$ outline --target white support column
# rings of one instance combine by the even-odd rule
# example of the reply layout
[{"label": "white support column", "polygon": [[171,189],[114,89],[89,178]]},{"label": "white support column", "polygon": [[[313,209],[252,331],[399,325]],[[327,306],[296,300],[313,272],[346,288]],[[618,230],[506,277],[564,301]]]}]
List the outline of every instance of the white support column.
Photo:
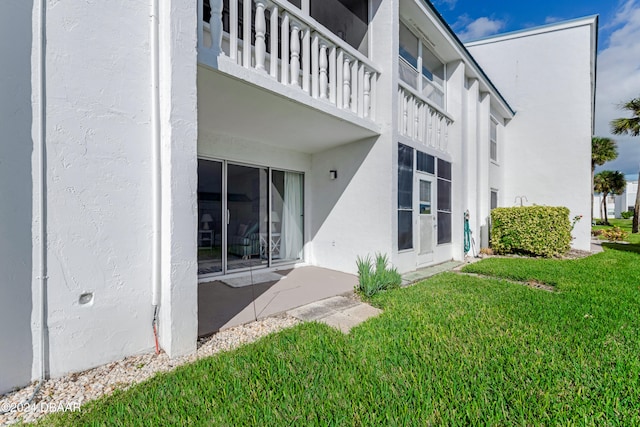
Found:
[{"label": "white support column", "polygon": [[252,10],[252,6],[253,0],[244,0],[243,5],[243,36],[242,59],[243,61],[242,65],[246,68],[251,68],[252,64],[252,57],[251,34]]},{"label": "white support column", "polygon": [[193,352],[197,349],[198,320],[197,315],[197,199],[195,190],[197,186],[197,67],[196,52],[192,48],[196,41],[196,3],[185,0],[163,0],[159,6],[159,31],[160,39],[159,72],[160,142],[161,164],[160,170],[161,188],[161,276],[159,335],[161,347],[172,359]]},{"label": "white support column", "polygon": [[281,63],[281,71],[280,80],[282,84],[287,85],[289,84],[289,69],[290,65],[289,61],[290,53],[289,41],[290,35],[290,19],[289,14],[285,12],[283,15],[282,28],[281,27],[282,40]]},{"label": "white support column", "polygon": [[294,21],[291,25],[291,84],[294,86],[300,87],[300,27],[298,23]]},{"label": "white support column", "polygon": [[319,89],[320,48],[319,43],[320,45],[318,34],[314,32],[311,43],[311,94],[313,98],[318,99],[320,90]]},{"label": "white support column", "polygon": [[274,79],[278,79],[278,49],[279,35],[278,31],[279,23],[279,10],[277,5],[272,5],[271,9],[270,24],[270,74]]},{"label": "white support column", "polygon": [[303,30],[302,35],[302,88],[306,93],[310,94],[310,65],[311,61],[310,34],[310,30],[308,27]]},{"label": "white support column", "polygon": [[238,57],[238,0],[229,0],[230,14],[230,27],[229,31],[230,37],[230,58],[236,62]]},{"label": "white support column", "polygon": [[266,0],[256,0],[255,29],[256,36],[255,45],[255,68],[262,71],[265,71],[266,41],[265,43],[266,27],[265,10],[266,4]]}]

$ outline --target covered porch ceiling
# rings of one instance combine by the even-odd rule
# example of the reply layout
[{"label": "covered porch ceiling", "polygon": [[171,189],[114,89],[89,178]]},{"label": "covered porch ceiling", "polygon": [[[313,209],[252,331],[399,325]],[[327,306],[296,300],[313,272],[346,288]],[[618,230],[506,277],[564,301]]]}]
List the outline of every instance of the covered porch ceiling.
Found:
[{"label": "covered porch ceiling", "polygon": [[[198,122],[199,132],[229,135],[251,141],[312,154],[355,141],[379,135],[377,127],[372,121],[361,118],[349,111],[343,111],[325,101],[314,99],[300,89],[282,85],[273,80],[270,86],[276,90],[270,90],[252,83],[200,65],[198,69]],[[283,88],[279,92],[279,84]]]}]

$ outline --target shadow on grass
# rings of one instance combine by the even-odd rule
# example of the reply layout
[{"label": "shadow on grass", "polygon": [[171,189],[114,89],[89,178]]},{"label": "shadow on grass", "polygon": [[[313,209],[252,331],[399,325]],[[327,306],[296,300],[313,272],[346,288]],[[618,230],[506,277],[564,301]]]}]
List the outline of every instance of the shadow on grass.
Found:
[{"label": "shadow on grass", "polygon": [[631,252],[640,254],[640,244],[617,243],[607,242],[603,242],[602,247],[614,250],[620,251]]}]

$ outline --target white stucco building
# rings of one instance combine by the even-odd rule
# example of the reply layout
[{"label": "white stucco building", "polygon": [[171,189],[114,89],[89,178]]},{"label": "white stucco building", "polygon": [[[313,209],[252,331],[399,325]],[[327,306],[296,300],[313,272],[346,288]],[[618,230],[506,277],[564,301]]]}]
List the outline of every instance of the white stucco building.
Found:
[{"label": "white stucco building", "polygon": [[[5,60],[0,79],[3,142],[0,146],[0,256],[0,324],[4,325],[0,357],[0,393],[29,382],[44,373],[53,377],[85,369],[154,348],[151,321],[158,307],[160,346],[172,357],[196,350],[198,281],[247,272],[247,267],[269,269],[304,263],[354,273],[356,256],[382,251],[402,272],[452,259],[463,259],[463,216],[467,209],[477,245],[487,246],[487,222],[491,207],[524,204],[564,205],[575,215],[590,215],[590,139],[592,135],[597,17],[592,17],[495,37],[463,46],[431,4],[424,0],[129,0],[125,2],[6,0],[0,3],[0,52]],[[574,229],[575,248],[589,250],[589,223],[583,221]]]},{"label": "white stucco building", "polygon": [[[620,195],[609,195],[607,201],[607,218],[622,218],[622,212],[632,212],[634,209],[638,185],[637,175],[625,175],[626,185],[624,193]],[[593,207],[594,217],[600,219],[604,217],[603,213],[602,194],[598,193],[594,193],[594,203]]]}]

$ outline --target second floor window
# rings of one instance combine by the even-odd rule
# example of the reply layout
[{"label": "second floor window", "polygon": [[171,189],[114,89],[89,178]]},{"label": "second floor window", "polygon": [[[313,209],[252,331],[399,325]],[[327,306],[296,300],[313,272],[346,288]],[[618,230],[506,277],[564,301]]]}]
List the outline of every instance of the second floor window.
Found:
[{"label": "second floor window", "polygon": [[490,160],[497,162],[498,160],[498,145],[497,138],[498,140],[497,133],[497,122],[491,118],[490,125]]},{"label": "second floor window", "polygon": [[421,93],[423,96],[442,108],[445,108],[445,75],[446,67],[427,46],[424,42],[411,31],[406,25],[400,22],[399,46],[400,64],[400,79]]}]

